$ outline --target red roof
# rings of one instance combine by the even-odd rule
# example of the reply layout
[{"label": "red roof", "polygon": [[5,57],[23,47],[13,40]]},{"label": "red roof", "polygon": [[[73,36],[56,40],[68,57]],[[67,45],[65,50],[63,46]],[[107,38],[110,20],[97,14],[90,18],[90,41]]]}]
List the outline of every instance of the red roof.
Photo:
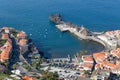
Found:
[{"label": "red roof", "polygon": [[93,56],[96,62],[98,63],[104,61],[105,57],[106,58],[108,54],[107,52],[97,52],[99,53],[94,53]]},{"label": "red roof", "polygon": [[27,39],[21,39],[19,42],[20,46],[22,46],[26,44],[27,43]]},{"label": "red roof", "polygon": [[12,47],[12,42],[9,38],[8,40],[5,45],[6,45],[6,48],[2,51],[0,55],[0,59],[4,61],[5,60],[9,59],[10,52]]},{"label": "red roof", "polygon": [[2,36],[1,40],[2,39],[8,39],[9,37],[10,36],[6,33],[3,33]]},{"label": "red roof", "polygon": [[22,80],[37,80],[29,76],[24,76],[23,75]]},{"label": "red roof", "polygon": [[18,38],[25,37],[27,36],[25,32],[23,31],[22,31],[18,33],[17,36]]},{"label": "red roof", "polygon": [[83,61],[88,61],[93,62],[93,59],[91,55],[86,55],[82,56],[82,58]]}]

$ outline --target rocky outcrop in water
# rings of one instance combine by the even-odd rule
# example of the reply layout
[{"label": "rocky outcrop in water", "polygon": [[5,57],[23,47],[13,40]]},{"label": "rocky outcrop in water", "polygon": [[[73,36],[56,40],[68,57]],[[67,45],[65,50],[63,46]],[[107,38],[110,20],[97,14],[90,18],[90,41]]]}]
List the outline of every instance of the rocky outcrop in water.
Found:
[{"label": "rocky outcrop in water", "polygon": [[88,40],[92,40],[102,44],[103,45],[107,48],[108,48],[108,44],[102,40],[97,37],[98,36],[103,34],[98,32],[97,31],[97,35],[95,32],[90,31],[84,27],[82,26],[78,26],[70,22],[67,22],[63,21],[60,14],[54,14],[50,16],[50,21],[51,21],[57,24],[56,27],[63,32],[65,31],[69,31],[71,33],[75,35],[80,39]]},{"label": "rocky outcrop in water", "polygon": [[50,17],[50,21],[51,21],[58,25],[61,24],[65,24],[71,28],[76,28],[78,32],[82,29],[81,34],[85,35],[88,36],[86,35],[91,35],[91,31],[90,33],[89,30],[82,26],[83,27],[79,26],[78,26],[70,22],[64,22],[62,19],[61,15],[59,14],[52,14]]},{"label": "rocky outcrop in water", "polygon": [[50,16],[50,20],[55,23],[57,24],[61,24],[62,23],[62,19],[60,14],[54,14]]}]

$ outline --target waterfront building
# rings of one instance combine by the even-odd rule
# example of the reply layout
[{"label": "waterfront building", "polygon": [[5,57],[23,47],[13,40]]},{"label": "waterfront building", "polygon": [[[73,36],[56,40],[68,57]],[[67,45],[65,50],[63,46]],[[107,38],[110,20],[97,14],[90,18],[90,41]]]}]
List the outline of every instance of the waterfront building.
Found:
[{"label": "waterfront building", "polygon": [[94,61],[92,57],[92,55],[83,55],[80,62],[79,66],[79,70],[86,70],[87,72],[87,70],[91,71],[93,67]]},{"label": "waterfront building", "polygon": [[82,58],[83,62],[86,63],[92,63],[93,64],[94,63],[92,55],[83,55]]},{"label": "waterfront building", "polygon": [[98,52],[93,54],[93,58],[94,58],[96,63],[100,63],[104,61],[107,57],[109,54],[108,52]]},{"label": "waterfront building", "polygon": [[118,58],[120,58],[120,48],[115,49],[117,50],[112,50],[111,53],[112,55]]},{"label": "waterfront building", "polygon": [[23,31],[22,31],[18,33],[17,36],[18,39],[22,39],[27,38],[27,36],[25,32]]},{"label": "waterfront building", "polygon": [[3,27],[2,30],[6,33],[10,33],[10,31],[8,27]]},{"label": "waterfront building", "polygon": [[7,33],[2,33],[2,35],[1,39],[9,39],[9,34]]},{"label": "waterfront building", "polygon": [[24,53],[29,50],[28,49],[27,39],[20,39],[19,42],[21,52]]}]

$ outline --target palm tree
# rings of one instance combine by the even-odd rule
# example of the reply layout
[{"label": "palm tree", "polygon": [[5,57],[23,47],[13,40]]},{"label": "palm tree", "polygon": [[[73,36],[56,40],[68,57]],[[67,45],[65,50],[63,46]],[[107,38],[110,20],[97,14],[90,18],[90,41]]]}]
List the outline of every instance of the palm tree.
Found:
[{"label": "palm tree", "polygon": [[77,61],[79,62],[81,57],[88,52],[86,50],[82,50],[76,54]]}]

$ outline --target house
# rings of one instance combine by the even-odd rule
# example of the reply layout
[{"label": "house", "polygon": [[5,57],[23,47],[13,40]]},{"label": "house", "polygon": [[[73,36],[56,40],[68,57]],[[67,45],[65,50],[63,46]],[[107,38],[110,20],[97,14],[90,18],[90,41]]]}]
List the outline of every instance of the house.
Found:
[{"label": "house", "polygon": [[24,76],[23,75],[22,80],[36,80],[36,79],[29,76]]},{"label": "house", "polygon": [[115,65],[114,70],[113,68],[111,72],[115,74],[120,74],[120,61],[117,61],[116,63],[116,67]]},{"label": "house", "polygon": [[107,57],[109,54],[108,52],[97,52],[99,53],[94,53],[93,56],[96,62],[96,63],[100,63],[104,61]]},{"label": "house", "polygon": [[108,80],[109,76],[110,76],[110,72],[102,70],[97,70],[93,71],[93,74],[92,74],[90,79],[93,80]]},{"label": "house", "polygon": [[19,44],[21,46],[23,46],[27,44],[27,39],[20,39]]},{"label": "house", "polygon": [[117,50],[112,50],[111,53],[112,55],[118,58],[120,58],[120,48],[115,49]]},{"label": "house", "polygon": [[0,61],[4,62],[4,61],[9,59],[11,48],[12,50],[12,43],[11,39],[8,39],[4,46],[6,47],[2,50],[2,51],[0,55]]},{"label": "house", "polygon": [[108,62],[109,61],[104,61],[99,65],[101,65],[101,69],[107,70],[110,71],[116,67],[116,64]]},{"label": "house", "polygon": [[104,61],[100,63],[95,65],[95,70],[100,70],[98,69],[108,71],[113,73],[116,74],[120,74],[120,62],[116,62],[116,64],[108,62],[109,61]]},{"label": "house", "polygon": [[91,71],[93,67],[93,64],[89,63],[80,63],[79,68],[79,70],[86,70],[87,72],[87,70]]},{"label": "house", "polygon": [[19,43],[21,52],[24,53],[27,51],[28,51],[27,39],[20,39]]},{"label": "house", "polygon": [[22,31],[18,33],[17,36],[18,39],[23,39],[27,37],[26,33],[23,31]]},{"label": "house", "polygon": [[21,75],[20,71],[21,72],[19,69],[14,70],[10,71],[16,75]]},{"label": "house", "polygon": [[2,30],[6,33],[10,33],[10,32],[8,27],[3,27]]},{"label": "house", "polygon": [[91,71],[92,70],[94,61],[92,55],[83,55],[80,62],[79,69],[82,70],[90,70]]},{"label": "house", "polygon": [[82,58],[83,62],[86,63],[94,63],[94,61],[92,55],[83,55]]},{"label": "house", "polygon": [[95,64],[95,70],[102,68],[101,67],[101,65],[99,64]]},{"label": "house", "polygon": [[[13,74],[9,76],[13,77],[15,80],[21,80],[20,76],[18,76]],[[7,80],[9,79],[4,79]],[[13,80],[12,78],[11,80]]]},{"label": "house", "polygon": [[84,74],[80,74],[81,79],[82,78],[85,78],[87,76]]},{"label": "house", "polygon": [[7,33],[2,33],[2,35],[1,39],[9,39],[9,34]]}]

